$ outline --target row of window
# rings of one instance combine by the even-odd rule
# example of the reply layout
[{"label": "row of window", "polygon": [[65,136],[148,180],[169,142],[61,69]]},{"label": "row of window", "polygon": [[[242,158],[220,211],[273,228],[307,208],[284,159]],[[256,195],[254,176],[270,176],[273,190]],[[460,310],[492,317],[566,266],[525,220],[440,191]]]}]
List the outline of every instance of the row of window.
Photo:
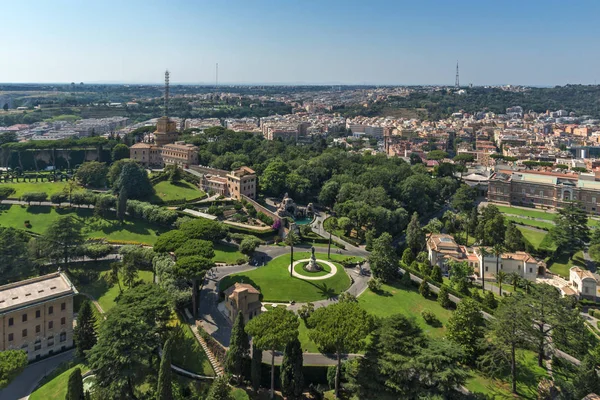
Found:
[{"label": "row of window", "polygon": [[[28,329],[23,329],[22,332],[22,336],[23,338],[27,337],[28,333]],[[8,341],[13,341],[14,339],[14,334],[9,332],[8,337]],[[41,325],[36,325],[35,330],[36,334],[41,332]],[[64,326],[66,323],[66,318],[62,317],[60,321],[61,322],[61,326]],[[48,324],[48,329],[53,329],[53,321],[49,321]]]},{"label": "row of window", "polygon": [[[41,340],[39,339],[35,341],[34,346],[34,351],[38,351],[41,349],[42,345]],[[51,347],[54,346],[54,336],[52,336],[47,339],[47,347]],[[67,336],[66,332],[64,332],[59,335],[59,342],[65,342],[67,338]],[[25,342],[21,347],[21,349],[27,352],[28,350],[29,345]]]},{"label": "row of window", "polygon": [[[54,312],[54,307],[49,305],[48,310],[48,315],[52,315]],[[22,313],[22,322],[27,322],[28,318],[28,314],[24,313],[23,315]],[[14,319],[15,318],[11,317],[8,320],[8,326],[13,326],[14,324]],[[36,310],[35,314],[35,318],[40,318],[41,316],[41,310]],[[65,311],[66,309],[66,303],[64,302],[62,303],[61,304],[61,311]]]}]

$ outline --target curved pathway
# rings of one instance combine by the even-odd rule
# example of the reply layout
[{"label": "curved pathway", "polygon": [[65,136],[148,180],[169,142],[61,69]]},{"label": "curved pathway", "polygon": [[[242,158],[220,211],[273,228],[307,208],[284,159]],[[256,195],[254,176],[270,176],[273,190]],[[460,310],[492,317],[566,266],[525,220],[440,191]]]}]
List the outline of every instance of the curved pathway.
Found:
[{"label": "curved pathway", "polygon": [[315,276],[303,275],[296,272],[294,268],[300,263],[305,262],[310,262],[310,259],[304,259],[295,261],[292,265],[288,266],[288,271],[292,271],[292,275],[300,279],[307,280],[322,280],[330,278],[334,276],[337,272],[337,267],[331,262],[320,259],[317,259],[317,261],[330,267],[330,272],[325,275]]}]

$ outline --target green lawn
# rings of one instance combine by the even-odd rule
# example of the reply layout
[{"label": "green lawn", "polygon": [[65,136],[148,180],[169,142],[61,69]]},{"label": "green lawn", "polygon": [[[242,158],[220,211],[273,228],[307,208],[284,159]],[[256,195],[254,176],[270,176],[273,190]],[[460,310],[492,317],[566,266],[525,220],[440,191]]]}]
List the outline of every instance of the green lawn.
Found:
[{"label": "green lawn", "polygon": [[203,196],[204,192],[188,182],[182,181],[174,183],[164,180],[154,185],[155,195],[150,200],[150,202],[157,203],[176,200],[189,200],[196,199]]},{"label": "green lawn", "polygon": [[216,262],[220,262],[228,264],[234,264],[240,259],[245,258],[245,255],[238,251],[237,246],[222,244],[224,243],[219,243],[214,246],[214,250],[215,256],[213,260]]},{"label": "green lawn", "polygon": [[249,400],[250,398],[246,391],[242,389],[238,388],[233,388],[231,394],[234,400]]},{"label": "green lawn", "polygon": [[519,229],[525,238],[531,245],[537,249],[544,249],[554,251],[556,247],[548,233],[530,229],[526,227],[517,225],[517,229]]},{"label": "green lawn", "polygon": [[[153,245],[157,238],[157,232],[161,232],[161,228],[141,220],[127,219],[122,224],[116,220],[98,218],[93,215],[93,210],[81,208],[59,208],[47,206],[37,206],[1,205],[0,210],[0,225],[21,229],[27,229],[36,233],[43,233],[53,221],[64,215],[72,215],[78,218],[84,226],[83,231],[86,236],[92,238],[105,238],[110,241],[139,243]],[[30,220],[31,228],[25,228],[24,220]]]},{"label": "green lawn", "polygon": [[0,187],[11,187],[15,189],[15,193],[9,197],[13,198],[20,198],[24,193],[29,192],[44,192],[48,194],[48,197],[54,193],[62,192],[67,183],[66,180],[62,182],[31,182],[9,183],[0,183]]},{"label": "green lawn", "polygon": [[[251,284],[261,291],[264,301],[283,302],[294,300],[298,302],[309,302],[334,297],[346,290],[350,285],[350,278],[339,263],[335,263],[337,267],[337,272],[333,277],[323,280],[310,281],[290,276],[288,268],[290,261],[289,255],[283,255],[272,260],[265,266],[246,272],[225,277],[220,283],[220,291],[225,290],[236,282],[242,282]],[[306,259],[310,257],[310,253],[306,252],[294,253],[294,260]],[[332,254],[332,260],[344,260],[347,256]],[[318,258],[326,258],[325,254],[318,254]]]},{"label": "green lawn", "polygon": [[[95,298],[106,313],[116,305],[116,298],[120,295],[119,285],[115,284],[110,284],[107,278],[110,271],[110,262],[101,262],[93,266],[89,263],[81,267],[74,266],[70,268],[70,273],[73,279],[75,285],[80,292],[90,295]],[[152,272],[148,271],[139,271],[138,275],[138,279],[144,282],[152,282]],[[121,281],[121,286],[123,290],[127,289]]]},{"label": "green lawn", "polygon": [[299,338],[303,351],[303,352],[320,353],[316,345],[308,336],[309,329],[306,326],[303,320],[299,318],[300,323],[299,328]]},{"label": "green lawn", "polygon": [[565,255],[561,256],[549,261],[547,264],[550,271],[554,273],[559,275],[568,280],[570,272],[569,269],[574,266],[579,266],[585,268],[585,262],[582,251],[576,252],[571,259]]},{"label": "green lawn", "polygon": [[[368,289],[358,298],[359,303],[365,310],[374,315],[380,317],[387,317],[398,313],[414,317],[419,325],[427,335],[439,339],[444,337],[447,323],[452,311],[445,309],[438,304],[437,301],[423,298],[413,286],[408,290],[398,284],[395,283],[390,285],[383,285],[381,293],[376,293]],[[427,309],[434,313],[442,323],[442,327],[434,327],[426,324],[420,313],[425,309]]]},{"label": "green lawn", "polygon": [[546,212],[541,210],[527,209],[506,206],[496,205],[501,213],[510,214],[518,216],[529,217],[548,220],[551,221],[556,218],[557,213]]},{"label": "green lawn", "polygon": [[173,341],[172,354],[172,364],[192,372],[201,375],[212,376],[216,375],[204,351],[191,330],[188,324],[182,322],[178,317],[174,316],[171,322],[170,326],[181,326],[183,334],[182,336]]},{"label": "green lawn", "polygon": [[72,372],[77,368],[81,368],[82,374],[90,369],[83,364],[78,364],[62,372],[60,368],[57,375],[51,373],[45,383],[31,394],[29,398],[31,400],[64,400],[66,396],[69,377]]},{"label": "green lawn", "polygon": [[512,221],[518,224],[526,225],[542,229],[551,230],[554,226],[555,225],[551,222],[546,222],[525,218],[508,216],[504,216],[507,221]]}]

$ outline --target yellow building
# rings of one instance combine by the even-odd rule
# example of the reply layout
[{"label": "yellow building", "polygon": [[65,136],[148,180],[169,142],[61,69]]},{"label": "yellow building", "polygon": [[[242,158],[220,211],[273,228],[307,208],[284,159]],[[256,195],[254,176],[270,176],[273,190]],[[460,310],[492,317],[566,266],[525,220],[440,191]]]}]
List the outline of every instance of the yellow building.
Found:
[{"label": "yellow building", "polygon": [[33,360],[65,350],[73,346],[73,297],[77,291],[65,274],[58,272],[22,281],[0,286],[0,351],[12,349],[21,349],[27,351],[29,360]]},{"label": "yellow building", "polygon": [[225,306],[227,310],[227,315],[231,321],[235,321],[239,312],[241,311],[244,317],[245,322],[247,322],[261,313],[260,293],[257,289],[250,285],[236,282],[233,286],[225,290]]},{"label": "yellow building", "polygon": [[227,184],[229,195],[238,200],[242,199],[242,195],[246,196],[252,199],[256,198],[257,181],[255,171],[248,167],[244,166],[227,174]]}]

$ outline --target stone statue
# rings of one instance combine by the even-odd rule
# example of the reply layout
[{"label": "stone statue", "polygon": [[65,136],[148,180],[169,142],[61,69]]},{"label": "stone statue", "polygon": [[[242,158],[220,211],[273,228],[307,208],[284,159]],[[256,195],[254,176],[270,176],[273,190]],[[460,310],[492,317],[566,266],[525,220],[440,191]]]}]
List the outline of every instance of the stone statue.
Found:
[{"label": "stone statue", "polygon": [[311,248],[311,257],[307,265],[306,266],[306,270],[312,272],[317,272],[321,270],[321,267],[317,264],[316,259],[315,252],[315,248],[313,245]]}]

